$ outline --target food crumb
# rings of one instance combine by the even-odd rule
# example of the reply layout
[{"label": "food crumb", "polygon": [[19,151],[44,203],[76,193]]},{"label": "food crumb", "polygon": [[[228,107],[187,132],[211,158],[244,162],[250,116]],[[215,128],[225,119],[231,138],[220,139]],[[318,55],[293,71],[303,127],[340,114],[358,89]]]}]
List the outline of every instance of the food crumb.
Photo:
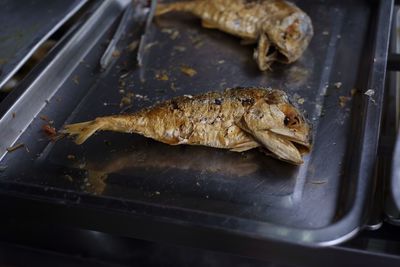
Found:
[{"label": "food crumb", "polygon": [[164,81],[168,81],[169,79],[168,75],[167,75],[164,71],[160,73],[156,73],[155,78],[158,80]]},{"label": "food crumb", "polygon": [[48,124],[44,124],[42,127],[42,131],[48,136],[50,137],[54,137],[57,134],[56,129]]},{"label": "food crumb", "polygon": [[219,59],[218,64],[221,64],[225,63],[225,60],[220,60]]},{"label": "food crumb", "polygon": [[76,74],[73,78],[73,82],[77,85],[79,85],[79,76],[77,75]]},{"label": "food crumb", "polygon": [[16,113],[14,111],[12,114],[12,118],[15,118],[16,117]]},{"label": "food crumb", "polygon": [[71,176],[67,174],[65,176],[64,174],[64,179],[65,177],[68,181],[73,182],[73,180],[72,176]]},{"label": "food crumb", "polygon": [[173,40],[175,40],[179,35],[180,34],[178,30],[177,29],[165,28],[161,30],[163,31],[161,32],[166,33],[170,35],[170,39]]},{"label": "food crumb", "polygon": [[16,145],[9,147],[6,149],[8,152],[12,152],[25,146],[23,143],[17,143]]},{"label": "food crumb", "polygon": [[312,184],[318,184],[316,185],[323,184],[327,183],[327,181],[325,180],[316,180],[314,181],[309,182]]},{"label": "food crumb", "polygon": [[334,86],[338,89],[340,89],[342,86],[342,82],[337,82],[333,84],[335,85]]},{"label": "food crumb", "polygon": [[176,92],[177,89],[175,84],[173,81],[170,86],[170,87],[172,91]]},{"label": "food crumb", "polygon": [[149,43],[145,46],[144,50],[148,50],[154,46],[158,44],[158,41],[153,42]]},{"label": "food crumb", "polygon": [[75,160],[76,157],[74,155],[70,154],[68,156],[67,154],[67,159],[71,160]]},{"label": "food crumb", "polygon": [[346,96],[339,96],[339,104],[341,108],[343,108],[347,105],[346,104],[350,99],[350,97]]},{"label": "food crumb", "polygon": [[375,91],[372,89],[368,89],[364,94],[371,97],[375,94]]},{"label": "food crumb", "polygon": [[157,195],[160,195],[160,192],[159,191],[155,191],[156,196]]},{"label": "food crumb", "polygon": [[139,43],[139,41],[137,40],[132,41],[130,44],[129,44],[127,48],[129,52],[133,52],[138,47]]},{"label": "food crumb", "polygon": [[376,92],[372,89],[368,89],[364,94],[368,96],[370,100],[374,103],[376,103],[373,97],[375,93]]},{"label": "food crumb", "polygon": [[183,66],[180,68],[181,72],[190,77],[192,77],[197,74],[197,71],[194,69],[190,67],[186,66]]},{"label": "food crumb", "polygon": [[356,88],[352,88],[350,92],[351,96],[353,96],[357,94],[358,90]]},{"label": "food crumb", "polygon": [[84,169],[86,167],[86,163],[82,163],[78,165],[79,170],[80,169]]},{"label": "food crumb", "polygon": [[180,34],[179,31],[175,30],[170,36],[171,40],[175,40],[179,35]]},{"label": "food crumb", "polygon": [[134,95],[132,92],[129,92],[123,96],[120,102],[120,107],[123,107],[131,104],[132,103],[132,99]]},{"label": "food crumb", "polygon": [[120,56],[121,52],[118,50],[114,50],[112,54],[113,57],[116,58]]},{"label": "food crumb", "polygon": [[299,103],[297,104],[302,104],[300,105],[304,104],[305,100],[304,98],[299,98],[297,102]]},{"label": "food crumb", "polygon": [[186,51],[186,47],[182,46],[174,46],[173,49],[178,51],[181,52],[182,52]]},{"label": "food crumb", "polygon": [[323,31],[322,34],[325,35],[329,35],[329,32],[327,31]]}]

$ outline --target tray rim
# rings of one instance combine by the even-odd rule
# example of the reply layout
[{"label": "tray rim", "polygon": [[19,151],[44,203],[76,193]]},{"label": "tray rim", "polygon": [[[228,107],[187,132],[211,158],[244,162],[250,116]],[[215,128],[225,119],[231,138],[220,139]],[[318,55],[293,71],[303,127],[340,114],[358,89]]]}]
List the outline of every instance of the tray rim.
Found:
[{"label": "tray rim", "polygon": [[[241,218],[233,218],[232,226],[226,229],[226,214],[223,221],[218,224],[211,225],[207,222],[211,218],[222,216],[217,214],[207,215],[200,211],[191,210],[192,214],[200,213],[207,225],[190,221],[163,216],[135,213],[133,217],[148,217],[152,220],[184,226],[193,226],[221,231],[257,239],[263,239],[289,243],[295,243],[310,246],[331,246],[352,238],[363,226],[367,218],[367,212],[366,208],[368,200],[366,196],[372,192],[373,176],[377,152],[380,123],[382,108],[384,83],[388,50],[390,21],[395,0],[378,1],[377,20],[374,25],[379,30],[375,31],[375,41],[372,47],[370,74],[368,81],[368,88],[373,88],[380,92],[374,96],[376,104],[364,96],[363,103],[364,119],[362,125],[364,129],[369,129],[369,131],[362,131],[361,140],[361,154],[358,167],[357,188],[353,203],[346,214],[333,224],[317,229],[298,229],[282,226],[267,222],[256,222]],[[21,193],[17,190],[21,185],[0,181],[0,194],[9,195],[12,191],[14,197],[23,199],[27,197],[34,198],[40,203],[55,204],[50,202],[52,198],[38,195]],[[115,211],[88,204],[79,203],[81,207],[115,213]],[[130,199],[133,205],[143,205],[154,209],[156,205],[149,203],[142,204]],[[90,199],[96,197],[73,192],[81,197]],[[258,231],[249,231],[248,226],[250,221],[251,226],[257,226]],[[68,207],[73,206],[73,202],[66,201]],[[246,224],[246,227],[239,228],[241,223]],[[286,235],[277,235],[276,232],[282,232]],[[180,209],[172,206],[171,210]],[[160,209],[166,211],[165,206]],[[62,191],[49,189],[49,191]],[[104,197],[108,199],[113,197]]]}]

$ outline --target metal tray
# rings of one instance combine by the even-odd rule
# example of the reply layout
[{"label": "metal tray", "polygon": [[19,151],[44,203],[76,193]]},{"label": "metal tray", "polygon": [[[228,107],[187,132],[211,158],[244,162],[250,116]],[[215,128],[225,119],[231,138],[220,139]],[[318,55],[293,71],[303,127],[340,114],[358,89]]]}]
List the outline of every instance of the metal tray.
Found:
[{"label": "metal tray", "polygon": [[380,160],[382,167],[381,177],[386,179],[380,179],[385,183],[384,192],[384,205],[386,217],[385,218],[388,222],[396,225],[400,225],[400,193],[399,189],[400,179],[400,171],[399,167],[400,157],[400,136],[398,130],[400,112],[400,92],[399,94],[400,82],[400,34],[398,30],[400,23],[400,18],[399,7],[397,4],[394,9],[394,17],[392,25],[388,61],[387,85],[387,89],[385,94],[385,98],[382,122],[381,138],[380,145]]},{"label": "metal tray", "polygon": [[[368,216],[368,205],[372,194],[374,166],[376,155],[386,62],[392,1],[322,1],[298,1],[298,5],[312,17],[316,35],[301,60],[291,65],[275,65],[272,72],[260,73],[252,59],[252,46],[241,46],[238,39],[218,31],[201,28],[198,19],[188,15],[174,14],[158,18],[151,26],[149,41],[147,45],[148,59],[142,68],[136,67],[136,52],[127,48],[140,37],[143,26],[143,13],[137,8],[129,31],[118,45],[120,52],[110,68],[101,73],[98,63],[115,26],[113,22],[122,5],[114,1],[104,2],[75,35],[54,56],[50,55],[42,71],[0,106],[0,150],[2,171],[0,175],[0,191],[6,194],[67,208],[69,216],[57,213],[63,220],[80,222],[90,228],[146,238],[145,232],[154,237],[155,227],[171,226],[173,238],[183,238],[186,229],[203,229],[249,238],[324,246],[339,243],[349,238],[362,228]],[[48,117],[58,129],[64,124],[92,119],[97,116],[130,112],[176,95],[191,94],[237,86],[261,86],[285,89],[306,113],[313,125],[314,147],[302,166],[296,167],[265,156],[256,150],[240,154],[204,147],[171,147],[140,136],[105,132],[96,135],[79,147],[67,139],[53,143],[48,140],[41,129]],[[190,66],[198,72],[192,78],[180,72],[180,66]],[[97,221],[91,225],[86,224],[104,212],[108,213],[107,223]],[[7,154],[6,147],[22,142],[25,147]],[[132,97],[132,105],[120,107],[122,97]],[[131,226],[142,220],[147,221],[135,230]],[[363,95],[369,88],[375,92],[371,97]],[[124,220],[112,220],[118,215],[123,215]],[[168,235],[167,231],[157,232],[161,235]],[[210,236],[200,235],[205,241]],[[165,74],[169,80],[160,79]]]},{"label": "metal tray", "polygon": [[46,40],[73,15],[75,14],[86,1],[84,0],[65,1],[61,0],[49,1],[16,1],[2,0],[0,3],[0,68],[0,88],[7,82],[41,44]]}]

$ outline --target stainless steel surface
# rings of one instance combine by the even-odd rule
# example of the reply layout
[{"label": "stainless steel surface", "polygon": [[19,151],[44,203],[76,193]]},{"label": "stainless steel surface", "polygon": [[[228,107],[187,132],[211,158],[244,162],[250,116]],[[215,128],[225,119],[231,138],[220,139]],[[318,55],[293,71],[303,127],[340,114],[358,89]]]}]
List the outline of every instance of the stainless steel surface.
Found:
[{"label": "stainless steel surface", "polygon": [[100,65],[105,70],[110,63],[112,59],[113,54],[116,50],[116,45],[126,30],[126,27],[132,15],[134,9],[133,8],[133,4],[128,1],[126,1],[127,6],[124,12],[118,27],[116,31],[100,61]]},{"label": "stainless steel surface", "polygon": [[[0,138],[3,151],[11,142],[24,143],[29,152],[22,149],[6,154],[0,164],[7,167],[0,175],[0,188],[66,205],[73,205],[124,214],[135,222],[138,218],[150,217],[152,223],[195,226],[258,239],[269,239],[301,244],[324,246],[342,242],[355,234],[364,225],[373,185],[373,174],[377,146],[387,51],[388,30],[393,1],[348,1],[345,6],[337,1],[297,2],[314,20],[315,36],[301,60],[291,65],[275,65],[272,72],[261,73],[252,59],[253,47],[240,45],[238,39],[218,31],[201,28],[198,19],[182,14],[173,14],[160,18],[149,26],[154,33],[146,43],[148,58],[140,69],[136,64],[136,55],[125,48],[118,59],[103,74],[96,67],[104,50],[103,45],[113,32],[112,19],[99,11],[71,42],[49,64],[15,104],[8,108],[0,123],[0,130],[6,127],[16,130]],[[47,140],[41,129],[45,122],[35,115],[49,116],[57,129],[64,124],[92,119],[97,116],[130,112],[177,95],[201,93],[236,86],[269,86],[286,90],[307,114],[313,125],[314,147],[302,166],[295,167],[268,157],[256,150],[240,154],[204,147],[172,147],[135,135],[112,133],[99,133],[79,147],[67,139],[52,143]],[[123,47],[140,38],[142,26],[132,21],[129,37],[120,42]],[[190,78],[181,72],[181,66],[190,66],[198,72]],[[105,14],[111,6],[120,13],[123,8],[110,1],[102,5]],[[40,101],[31,101],[33,88],[47,96]],[[373,99],[363,94],[368,89],[375,89]],[[131,105],[124,106],[123,97],[131,98]],[[117,220],[110,225],[124,227]],[[62,77],[53,80],[48,77]]]},{"label": "stainless steel surface", "polygon": [[[384,149],[381,153],[387,166],[384,178],[386,178],[386,189],[385,206],[386,220],[392,224],[400,225],[400,170],[399,166],[400,160],[400,133],[398,130],[399,120],[400,78],[400,74],[398,71],[389,72],[388,80],[389,86],[386,93],[387,97],[385,117],[387,127],[382,130],[382,131],[386,138],[382,143],[384,143]],[[400,16],[399,9],[397,6],[396,9],[392,34],[391,55],[400,55]],[[396,60],[397,68],[400,64],[400,61]]]},{"label": "stainless steel surface", "polygon": [[148,52],[146,48],[146,45],[150,45],[150,40],[154,37],[154,33],[152,25],[153,20],[157,4],[157,0],[151,0],[150,6],[148,9],[148,14],[147,16],[145,28],[140,40],[137,56],[138,65],[143,68],[140,68],[140,81],[143,82],[145,81],[145,74],[146,68],[145,70],[144,66],[148,65],[146,64],[148,59]]},{"label": "stainless steel surface", "polygon": [[41,0],[15,1],[11,0],[0,0],[0,7],[0,89],[17,71],[43,42],[70,18],[87,0],[74,0],[70,1],[60,0],[49,1]]},{"label": "stainless steel surface", "polygon": [[0,159],[6,154],[7,150],[19,137],[26,129],[35,117],[48,103],[54,94],[80,62],[96,43],[100,37],[110,26],[114,21],[128,1],[120,0],[118,1],[107,1],[102,5],[97,10],[80,30],[76,33],[74,38],[59,52],[59,56],[44,69],[42,74],[34,80],[19,99],[6,111],[2,114],[0,113],[0,147]]}]

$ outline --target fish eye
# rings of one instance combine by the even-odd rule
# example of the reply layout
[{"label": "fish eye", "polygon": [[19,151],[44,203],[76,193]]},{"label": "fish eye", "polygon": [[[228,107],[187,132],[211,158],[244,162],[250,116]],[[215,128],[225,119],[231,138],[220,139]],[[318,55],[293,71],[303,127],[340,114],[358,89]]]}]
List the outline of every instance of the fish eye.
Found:
[{"label": "fish eye", "polygon": [[284,125],[290,127],[294,127],[299,125],[301,121],[300,120],[300,119],[297,115],[293,117],[285,116],[284,121]]},{"label": "fish eye", "polygon": [[285,115],[284,121],[284,125],[287,126],[288,126],[289,122],[290,122],[290,118],[286,116]]}]

